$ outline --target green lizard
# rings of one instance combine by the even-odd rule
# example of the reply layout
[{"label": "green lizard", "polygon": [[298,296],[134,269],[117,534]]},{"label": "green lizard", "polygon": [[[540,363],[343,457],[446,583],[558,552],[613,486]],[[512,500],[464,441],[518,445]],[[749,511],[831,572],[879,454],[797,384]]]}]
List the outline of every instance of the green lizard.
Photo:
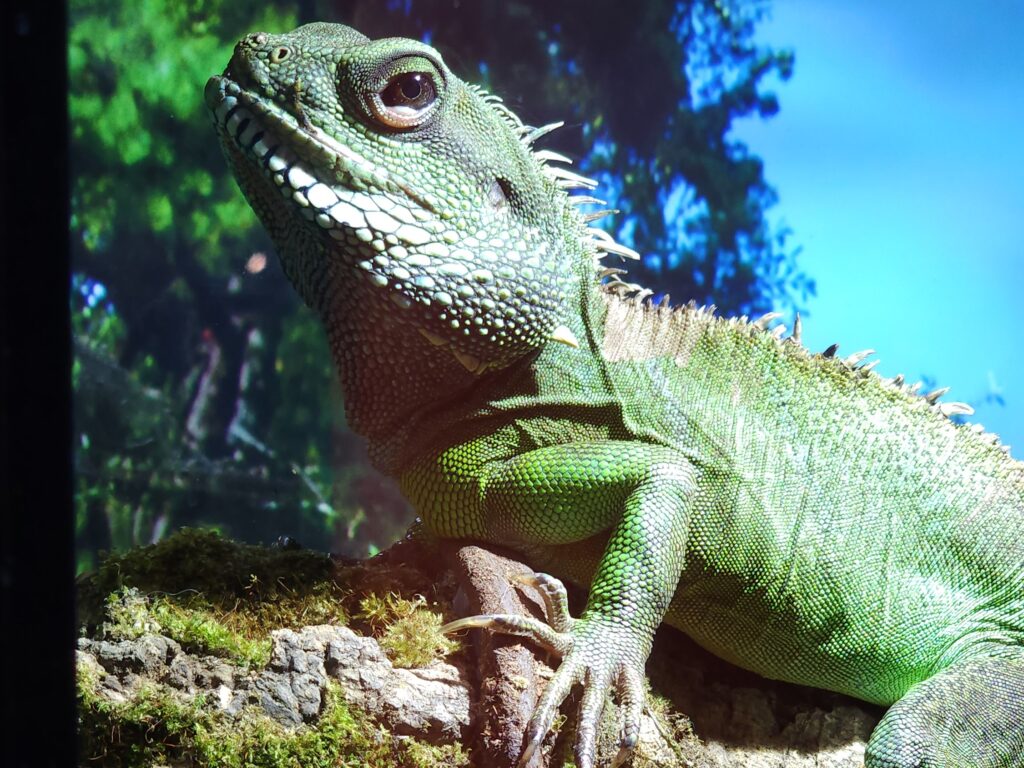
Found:
[{"label": "green lizard", "polygon": [[538,567],[591,587],[582,616],[569,617],[560,581],[539,575],[552,623],[502,616],[473,617],[454,623],[527,636],[563,658],[528,727],[521,761],[529,762],[573,685],[583,684],[575,757],[580,768],[594,766],[596,725],[609,691],[623,704],[618,764],[637,741],[643,699],[642,676],[655,628],[665,619],[726,660],[772,678],[825,688],[890,707],[867,745],[867,768],[926,766],[1024,766],[1024,467],[993,436],[948,420],[968,408],[878,377],[857,355],[811,354],[801,346],[799,324],[787,339],[769,321],[719,318],[711,308],[652,306],[644,292],[599,265],[601,255],[634,255],[588,223],[569,189],[594,185],[560,166],[564,158],[531,145],[552,126],[531,130],[491,96],[457,79],[430,45],[403,39],[371,40],[344,25],[310,24],[285,35],[253,34],[239,42],[224,76],[211,78],[205,94],[230,164],[244,193],[276,243],[287,275],[323,320],[341,377],[349,423],[367,438],[375,465],[395,477],[433,535],[511,544]]}]

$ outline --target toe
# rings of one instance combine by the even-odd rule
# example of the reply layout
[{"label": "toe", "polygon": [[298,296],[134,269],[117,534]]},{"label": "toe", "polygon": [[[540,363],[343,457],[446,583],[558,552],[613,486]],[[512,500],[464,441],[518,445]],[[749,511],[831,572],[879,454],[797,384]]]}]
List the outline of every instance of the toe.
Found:
[{"label": "toe", "polygon": [[578,768],[593,768],[595,761],[597,732],[607,698],[607,694],[610,686],[607,680],[597,677],[593,674],[588,674],[581,703],[577,728],[577,738],[575,748],[575,757]]},{"label": "toe", "polygon": [[645,696],[642,677],[636,670],[627,666],[623,666],[616,681],[616,688],[623,717],[623,725],[619,742],[619,749],[612,763],[612,768],[616,768],[624,763],[631,755],[639,740],[641,721]]},{"label": "toe", "polygon": [[526,729],[524,747],[518,768],[525,768],[549,732],[561,705],[574,685],[581,680],[583,671],[580,667],[563,663],[545,689],[538,702],[534,713]]},{"label": "toe", "polygon": [[557,632],[552,627],[537,619],[525,616],[500,614],[485,614],[476,616],[466,617],[449,623],[441,627],[441,634],[451,634],[468,628],[481,628],[503,634],[509,634],[527,638],[549,651],[559,656],[567,655],[572,646],[572,636]]},{"label": "toe", "polygon": [[538,573],[520,574],[512,578],[518,582],[532,587],[538,591],[544,601],[549,623],[558,632],[569,632],[574,621],[569,611],[567,592],[562,582],[556,578],[547,574]]}]

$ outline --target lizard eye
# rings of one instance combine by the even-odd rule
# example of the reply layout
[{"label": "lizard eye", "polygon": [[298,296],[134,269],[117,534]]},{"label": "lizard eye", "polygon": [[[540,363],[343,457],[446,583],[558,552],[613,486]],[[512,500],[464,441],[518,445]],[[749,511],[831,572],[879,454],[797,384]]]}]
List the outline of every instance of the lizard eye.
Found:
[{"label": "lizard eye", "polygon": [[378,93],[371,94],[370,105],[374,116],[389,127],[401,129],[415,127],[422,124],[432,112],[437,100],[437,90],[431,75],[423,72],[407,72],[394,75]]}]

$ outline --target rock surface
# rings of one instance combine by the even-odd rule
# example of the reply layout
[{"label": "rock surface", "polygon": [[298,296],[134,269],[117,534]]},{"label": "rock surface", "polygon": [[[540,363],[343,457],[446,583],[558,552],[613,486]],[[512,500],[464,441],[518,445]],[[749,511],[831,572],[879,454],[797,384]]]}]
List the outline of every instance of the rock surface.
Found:
[{"label": "rock surface", "polygon": [[237,717],[246,706],[256,706],[286,728],[314,722],[323,709],[328,678],[339,681],[346,699],[398,734],[421,737],[435,742],[460,740],[470,724],[470,691],[463,672],[451,664],[437,662],[420,670],[395,669],[374,639],[357,635],[346,627],[325,625],[273,632],[271,661],[263,671],[242,670],[217,657],[188,655],[173,639],[149,634],[134,640],[111,641],[82,638],[78,644],[78,663],[98,672],[97,693],[114,702],[125,701],[132,690],[145,682],[163,683],[189,696],[204,694],[226,714]]},{"label": "rock surface", "polygon": [[[315,728],[327,702],[328,680],[336,681],[349,705],[365,712],[395,737],[411,736],[433,744],[459,743],[469,747],[474,765],[501,768],[517,764],[523,731],[556,661],[512,639],[473,629],[464,636],[465,651],[420,669],[395,669],[376,640],[343,626],[321,625],[272,631],[270,661],[263,669],[253,669],[218,657],[189,653],[171,638],[152,633],[128,640],[81,638],[78,643],[79,669],[93,680],[94,695],[115,703],[130,701],[146,683],[166,686],[184,699],[201,695],[227,717],[241,718],[254,707],[289,730],[305,725]],[[882,710],[835,694],[764,680],[713,657],[678,632],[667,627],[660,630],[647,669],[654,691],[670,700],[672,709],[682,715],[644,719],[636,766],[691,766],[704,768],[862,768],[865,744]],[[512,575],[529,570],[520,561],[480,548],[452,544],[430,552],[434,571],[423,571],[424,584],[451,583],[454,615],[494,612],[543,615],[543,601],[530,589],[512,581]],[[572,726],[578,698],[565,708],[568,718],[560,733],[550,737],[531,768],[562,764],[571,756]],[[359,565],[375,593],[393,588],[385,561],[372,561]],[[611,707],[603,755],[614,749],[615,713]],[[571,608],[578,614],[583,594],[571,595]],[[181,587],[169,581],[168,591]]]}]

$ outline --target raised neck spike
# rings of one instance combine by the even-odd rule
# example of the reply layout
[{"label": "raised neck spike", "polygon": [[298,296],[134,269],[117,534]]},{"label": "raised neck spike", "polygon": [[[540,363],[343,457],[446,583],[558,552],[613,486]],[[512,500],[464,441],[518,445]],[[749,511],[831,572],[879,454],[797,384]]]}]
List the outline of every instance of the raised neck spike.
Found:
[{"label": "raised neck spike", "polygon": [[571,189],[580,188],[589,190],[593,190],[599,185],[597,181],[581,175],[567,169],[557,166],[551,166],[549,165],[544,167],[544,173],[549,177],[555,180],[556,184],[561,187],[567,189]]},{"label": "raised neck spike", "polygon": [[578,349],[580,345],[575,335],[566,325],[559,325],[552,333],[549,338],[552,340],[570,347]]},{"label": "raised neck spike", "polygon": [[534,153],[534,157],[543,162],[558,162],[570,165],[574,162],[566,156],[554,151],[546,149],[541,150],[536,150]]},{"label": "raised neck spike", "polygon": [[588,224],[608,216],[617,214],[621,211],[617,209],[604,209],[596,212],[588,213],[582,215],[583,221]]},{"label": "raised neck spike", "polygon": [[636,251],[620,244],[615,241],[610,234],[600,229],[592,228],[587,231],[598,250],[610,254],[614,254],[626,259],[640,260],[640,256]]},{"label": "raised neck spike", "polygon": [[522,138],[522,142],[528,146],[532,144],[540,138],[564,125],[564,121],[560,121],[530,129],[526,132]]},{"label": "raised neck spike", "polygon": [[752,325],[761,330],[766,330],[769,324],[774,320],[782,316],[782,313],[778,312],[769,312],[764,314],[752,322]]},{"label": "raised neck spike", "polygon": [[607,201],[587,195],[575,195],[568,198],[571,204],[576,205],[587,205],[591,204],[600,205],[607,205]]},{"label": "raised neck spike", "polygon": [[964,415],[968,416],[974,414],[974,409],[968,404],[960,402],[939,403],[938,407],[941,413],[948,417],[956,415]]},{"label": "raised neck spike", "polygon": [[870,355],[875,354],[875,350],[871,349],[866,349],[849,355],[843,362],[850,367],[854,367]]}]

